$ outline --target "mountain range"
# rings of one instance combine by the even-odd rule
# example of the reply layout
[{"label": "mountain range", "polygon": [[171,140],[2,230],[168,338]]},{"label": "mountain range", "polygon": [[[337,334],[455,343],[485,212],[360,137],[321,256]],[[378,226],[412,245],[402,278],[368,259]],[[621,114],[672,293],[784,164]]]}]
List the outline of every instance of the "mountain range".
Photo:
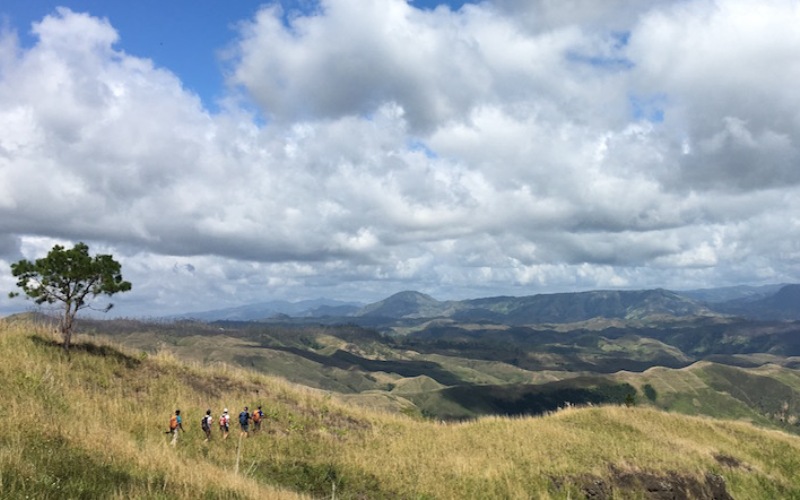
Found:
[{"label": "mountain range", "polygon": [[504,296],[452,301],[440,301],[426,294],[414,291],[400,292],[380,301],[366,305],[354,302],[320,299],[297,302],[275,301],[246,305],[239,307],[184,314],[174,317],[207,321],[262,321],[299,319],[346,318],[348,322],[373,326],[387,322],[445,319],[461,322],[496,323],[515,325],[582,322],[598,318],[627,321],[641,321],[669,318],[732,316],[760,320],[800,320],[800,284],[785,284],[759,287],[732,287],[678,292],[661,289],[627,291],[609,290],[531,295],[518,297]]},{"label": "mountain range", "polygon": [[279,300],[256,303],[229,308],[179,314],[168,319],[191,319],[203,321],[255,321],[286,317],[308,318],[306,317],[349,316],[360,310],[364,304],[321,298],[296,302]]}]

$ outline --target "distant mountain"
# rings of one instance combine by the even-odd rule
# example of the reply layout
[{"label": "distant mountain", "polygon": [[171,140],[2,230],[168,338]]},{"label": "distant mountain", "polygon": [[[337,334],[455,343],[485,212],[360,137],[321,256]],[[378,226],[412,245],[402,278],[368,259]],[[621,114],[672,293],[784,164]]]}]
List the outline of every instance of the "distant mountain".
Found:
[{"label": "distant mountain", "polygon": [[290,302],[282,300],[251,304],[235,307],[177,315],[172,319],[193,319],[203,321],[257,321],[280,317],[300,317],[304,318],[332,316],[349,316],[359,310],[364,304],[352,302],[347,302],[328,299],[316,299],[296,302]]},{"label": "distant mountain", "polygon": [[457,314],[459,320],[496,320],[503,316],[506,324],[568,323],[584,321],[596,318],[638,320],[659,316],[685,316],[714,315],[709,309],[698,303],[667,290],[658,289],[639,291],[596,291],[573,293],[547,294],[516,298],[499,298],[468,301],[472,307]]},{"label": "distant mountain", "polygon": [[520,297],[496,297],[457,301],[441,302],[427,295],[417,292],[401,292],[379,302],[365,306],[356,317],[395,319],[448,318],[463,322],[489,322],[516,325],[548,323],[567,323],[584,321],[596,318],[638,320],[660,316],[712,316],[716,314],[702,304],[670,291],[658,289],[641,291],[596,291],[575,293],[543,294]]},{"label": "distant mountain", "polygon": [[361,310],[362,304],[349,303],[345,303],[340,305],[324,305],[311,309],[305,311],[305,317],[321,318],[324,317],[347,317],[351,316],[360,310]]},{"label": "distant mountain", "polygon": [[742,298],[713,305],[714,309],[723,313],[761,320],[800,320],[800,284],[783,285],[777,292],[757,299],[749,298]]},{"label": "distant mountain", "polygon": [[753,319],[774,320],[800,320],[800,285],[770,285],[758,287],[745,286],[677,292],[661,289],[625,291],[609,290],[568,293],[542,294],[518,297],[503,296],[454,301],[440,301],[426,294],[415,291],[403,291],[377,302],[366,305],[327,299],[306,300],[298,302],[274,301],[216,310],[183,314],[173,318],[187,318],[205,321],[253,321],[327,318],[332,321],[346,318],[363,326],[379,328],[399,321],[414,322],[430,319],[442,319],[459,322],[485,322],[513,326],[517,325],[577,323],[597,319],[632,321],[645,321],[666,318],[707,317],[730,315]]},{"label": "distant mountain", "polygon": [[354,315],[359,317],[396,319],[411,318],[430,318],[447,316],[449,311],[448,302],[441,302],[428,295],[413,291],[404,291],[395,294],[381,301],[365,306]]},{"label": "distant mountain", "polygon": [[787,284],[770,284],[772,285],[754,286],[744,285],[736,286],[681,291],[675,292],[691,299],[713,304],[738,300],[747,301],[762,299],[773,295]]}]

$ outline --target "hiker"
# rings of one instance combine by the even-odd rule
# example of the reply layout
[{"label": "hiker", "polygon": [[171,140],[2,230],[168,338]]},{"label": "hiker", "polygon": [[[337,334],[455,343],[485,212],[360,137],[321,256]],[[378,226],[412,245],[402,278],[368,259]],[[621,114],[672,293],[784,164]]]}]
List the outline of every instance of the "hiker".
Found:
[{"label": "hiker", "polygon": [[220,430],[223,436],[223,439],[227,439],[229,434],[230,417],[227,410],[229,409],[225,408],[222,415],[220,416],[219,423]]},{"label": "hiker", "polygon": [[210,409],[208,409],[205,415],[202,419],[201,423],[201,427],[204,432],[206,436],[205,442],[208,442],[211,438],[211,428],[213,420]]},{"label": "hiker", "polygon": [[253,432],[254,434],[260,431],[261,425],[263,418],[264,414],[261,406],[258,406],[257,410],[254,411],[252,415],[253,427]]},{"label": "hiker", "polygon": [[169,433],[172,434],[172,439],[170,445],[175,446],[178,439],[178,435],[179,431],[185,432],[182,426],[182,418],[180,414],[180,410],[178,408],[171,417],[169,426],[170,428]]},{"label": "hiker", "polygon": [[249,423],[251,419],[251,416],[248,410],[248,406],[245,406],[243,411],[239,415],[239,421],[241,429],[241,434],[249,438]]}]

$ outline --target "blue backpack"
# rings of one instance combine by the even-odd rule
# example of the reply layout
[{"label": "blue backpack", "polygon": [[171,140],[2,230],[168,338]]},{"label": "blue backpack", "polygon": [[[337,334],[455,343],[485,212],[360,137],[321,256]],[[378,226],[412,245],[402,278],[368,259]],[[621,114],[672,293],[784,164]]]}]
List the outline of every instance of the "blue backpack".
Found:
[{"label": "blue backpack", "polygon": [[249,414],[244,411],[240,413],[239,417],[239,421],[241,425],[247,425],[247,424],[249,420]]}]

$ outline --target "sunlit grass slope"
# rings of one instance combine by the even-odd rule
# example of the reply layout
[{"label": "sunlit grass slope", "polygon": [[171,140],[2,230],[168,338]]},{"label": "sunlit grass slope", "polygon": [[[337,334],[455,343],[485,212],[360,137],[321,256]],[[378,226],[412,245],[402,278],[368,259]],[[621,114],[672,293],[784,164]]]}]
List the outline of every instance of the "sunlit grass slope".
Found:
[{"label": "sunlit grass slope", "polygon": [[[182,363],[167,355],[144,356],[81,336],[68,358],[44,329],[27,322],[1,321],[0,326],[0,415],[5,425],[0,426],[0,498],[407,498],[411,499],[520,498],[648,498],[654,487],[671,489],[680,497],[710,498],[723,492],[735,498],[800,498],[800,438],[746,424],[670,414],[653,409],[617,407],[571,408],[544,417],[516,419],[493,417],[457,424],[444,424],[346,406],[322,392],[308,390],[271,377],[218,365],[204,367]],[[207,407],[217,416],[224,406],[235,416],[243,406],[263,405],[269,419],[263,433],[240,441],[235,430],[227,441],[222,441],[216,428],[211,443],[204,443],[198,422]],[[181,408],[187,430],[173,449],[164,431],[174,408]]]}]

